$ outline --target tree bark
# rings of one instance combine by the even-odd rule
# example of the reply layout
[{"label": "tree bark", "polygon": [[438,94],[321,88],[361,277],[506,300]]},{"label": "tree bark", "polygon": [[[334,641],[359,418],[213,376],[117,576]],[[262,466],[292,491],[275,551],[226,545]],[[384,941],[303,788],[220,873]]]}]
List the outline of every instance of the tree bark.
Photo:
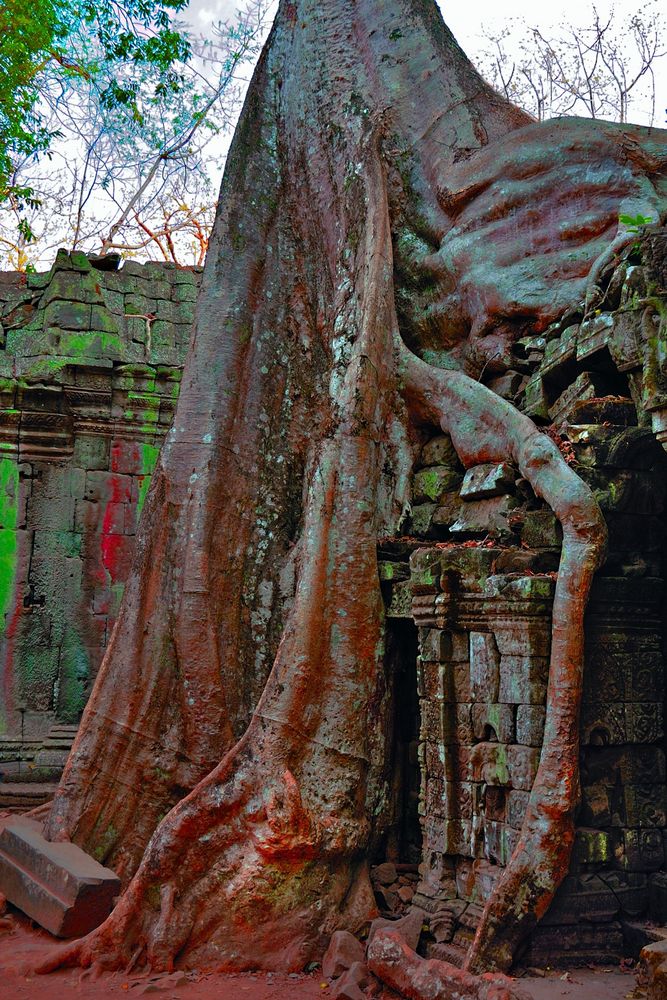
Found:
[{"label": "tree bark", "polygon": [[[138,537],[138,551],[118,621],[48,821],[48,836],[72,839],[121,873],[126,891],[106,924],[49,963],[183,965],[296,969],[318,955],[336,927],[355,928],[374,912],[364,859],[381,822],[387,788],[383,757],[388,693],[383,666],[383,612],[377,572],[376,539],[397,531],[409,500],[408,482],[422,422],[448,429],[464,462],[513,459],[563,522],[565,541],[557,589],[545,748],[520,845],[485,911],[469,966],[508,967],[516,943],[543,913],[567,867],[578,787],[577,739],[583,609],[605,532],[589,492],[530,421],[477,382],[482,370],[502,369],[514,338],[547,323],[583,295],[591,266],[616,233],[619,205],[657,205],[654,177],[665,162],[664,147],[640,129],[586,131],[580,122],[536,126],[483,83],[448,32],[432,0],[284,0],[252,82],[227,166],[175,422],[162,451]],[[571,190],[552,197],[554,151],[565,160]],[[550,199],[548,213],[534,211],[538,199]]]}]

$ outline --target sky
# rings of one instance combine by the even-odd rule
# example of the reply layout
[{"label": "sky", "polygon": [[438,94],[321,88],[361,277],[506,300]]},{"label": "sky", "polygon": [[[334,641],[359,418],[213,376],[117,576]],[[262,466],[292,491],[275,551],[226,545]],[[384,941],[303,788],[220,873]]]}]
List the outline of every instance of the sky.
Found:
[{"label": "sky", "polygon": [[[585,0],[562,0],[549,3],[536,4],[534,0],[474,0],[470,3],[459,0],[438,0],[444,19],[462,47],[470,56],[484,48],[485,32],[495,32],[514,19],[524,20],[527,25],[547,29],[561,24],[586,24],[591,22],[593,3]],[[197,30],[205,30],[212,21],[232,17],[237,6],[236,0],[191,0],[188,10],[188,18]],[[597,0],[595,7],[603,19],[614,9],[621,24],[632,17],[643,5],[642,0]],[[657,124],[664,125],[664,110],[667,106],[667,57],[657,64],[658,95],[657,106],[658,111]],[[646,123],[641,107],[633,108],[635,121]]]},{"label": "sky", "polygon": [[[539,5],[533,0],[477,0],[466,2],[459,0],[437,0],[444,18],[459,43],[472,60],[488,46],[487,36],[502,31],[505,26],[514,26],[518,33],[516,37],[521,37],[521,22],[530,27],[536,26],[547,35],[561,24],[586,26],[592,23],[593,3],[585,0],[565,0]],[[195,33],[206,33],[212,22],[232,18],[240,0],[191,0],[185,15]],[[607,17],[613,8],[621,27],[643,6],[641,0],[597,0],[595,6],[601,17]],[[667,100],[667,57],[655,62],[657,90],[655,125],[665,127]],[[637,101],[630,109],[629,120],[641,124],[650,124],[650,109],[647,101]],[[224,154],[232,137],[227,134],[216,141],[216,151]],[[212,180],[216,186],[222,171],[212,168]],[[244,68],[243,77],[250,77],[250,68]]]}]

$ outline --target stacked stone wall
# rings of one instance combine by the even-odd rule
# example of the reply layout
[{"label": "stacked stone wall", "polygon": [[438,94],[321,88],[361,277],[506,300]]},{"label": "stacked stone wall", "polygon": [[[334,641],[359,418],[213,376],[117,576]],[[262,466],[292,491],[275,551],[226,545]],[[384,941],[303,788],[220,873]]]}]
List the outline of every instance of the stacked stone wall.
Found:
[{"label": "stacked stone wall", "polygon": [[[565,458],[595,492],[609,528],[609,551],[593,586],[585,627],[585,680],[581,722],[581,803],[571,869],[552,906],[531,937],[528,964],[603,962],[635,953],[641,938],[637,921],[667,922],[667,780],[665,770],[665,499],[667,480],[664,425],[667,408],[667,294],[654,260],[667,258],[665,232],[657,231],[639,254],[608,272],[599,293],[599,309],[575,311],[540,336],[527,337],[516,345],[517,368],[489,383],[532,417],[559,445]],[[475,931],[484,903],[517,844],[542,750],[550,648],[551,610],[561,545],[560,526],[515,468],[502,464],[462,470],[447,436],[426,440],[414,475],[410,535],[381,542],[381,573],[389,618],[413,619],[420,633],[416,673],[420,702],[421,819],[423,854],[415,902],[431,915],[430,955],[459,962]]]},{"label": "stacked stone wall", "polygon": [[[49,273],[0,276],[0,662],[2,666],[2,696],[0,700],[0,761],[7,777],[17,765],[28,778],[62,762],[113,628],[132,555],[137,524],[163,438],[172,420],[193,319],[200,272],[196,269],[128,262],[119,270],[98,270],[84,254],[60,252]],[[54,726],[51,741],[43,742]]]}]

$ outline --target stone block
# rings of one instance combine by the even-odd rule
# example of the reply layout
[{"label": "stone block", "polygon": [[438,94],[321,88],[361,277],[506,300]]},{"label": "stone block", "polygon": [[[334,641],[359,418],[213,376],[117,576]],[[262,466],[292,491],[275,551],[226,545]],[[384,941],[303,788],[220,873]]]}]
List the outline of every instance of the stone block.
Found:
[{"label": "stone block", "polygon": [[568,437],[573,446],[578,464],[589,467],[605,467],[622,469],[651,470],[655,464],[658,445],[656,443],[650,428],[629,427],[622,429],[590,425],[570,425],[567,430]]},{"label": "stone block", "polygon": [[460,469],[460,463],[451,439],[450,435],[440,435],[433,438],[423,446],[421,456],[421,464],[424,466],[448,466],[455,469]]},{"label": "stone block", "polygon": [[620,825],[627,827],[638,827],[642,828],[653,827],[662,829],[667,826],[667,785],[663,784],[641,785],[637,784],[628,786],[623,789],[623,810]]},{"label": "stone block", "polygon": [[611,799],[612,791],[609,787],[599,783],[587,784],[582,787],[582,802],[579,815],[579,821],[582,825],[592,827],[602,827],[609,826],[612,821],[612,806]]},{"label": "stone block", "polygon": [[509,523],[509,516],[518,505],[517,501],[512,495],[505,495],[479,500],[473,500],[462,505],[458,519],[450,527],[451,533],[457,535],[488,535],[498,538],[506,538],[513,533]]},{"label": "stone block", "polygon": [[448,529],[458,520],[461,510],[462,504],[458,490],[453,492],[443,494],[440,498],[437,506],[433,514],[431,523],[434,528]]},{"label": "stone block", "polygon": [[629,872],[647,872],[658,871],[663,867],[665,856],[662,830],[656,829],[633,829],[622,831],[622,838],[621,849],[618,854],[618,867]]},{"label": "stone block", "polygon": [[410,581],[405,581],[392,584],[389,598],[386,609],[386,614],[388,618],[395,618],[413,620],[412,611],[412,599],[413,593]]},{"label": "stone block", "polygon": [[[459,588],[475,593],[481,593],[486,579],[493,571],[496,559],[502,550],[496,548],[457,547],[440,551],[443,590],[454,591]],[[465,506],[470,507],[471,503]]]},{"label": "stone block", "polygon": [[459,496],[466,500],[475,500],[500,496],[512,491],[518,475],[517,471],[510,465],[505,463],[479,465],[471,468],[465,473]]},{"label": "stone block", "polygon": [[444,782],[437,778],[429,776],[426,782],[425,794],[419,808],[420,815],[433,817],[444,819],[447,815],[444,793]]},{"label": "stone block", "polygon": [[452,759],[451,752],[438,741],[429,741],[420,744],[423,762],[422,765],[423,770],[428,776],[444,782],[446,778],[451,777],[451,767]]},{"label": "stone block", "polygon": [[520,830],[522,826],[530,797],[530,793],[514,789],[508,792],[507,799],[507,820],[509,824],[513,829]]},{"label": "stone block", "polygon": [[540,611],[546,616],[549,612],[549,605],[552,601],[555,589],[555,582],[550,576],[542,575],[513,576],[494,574],[486,579],[483,590],[484,595],[493,598],[502,598],[508,601],[535,601],[540,603],[534,611]]},{"label": "stone block", "polygon": [[74,442],[73,465],[85,470],[103,470],[108,468],[110,451],[109,439],[101,436],[85,435],[77,435]]},{"label": "stone block", "polygon": [[506,867],[518,842],[518,832],[505,824],[500,822],[493,822],[485,821],[483,829],[484,835],[484,856],[487,860]]},{"label": "stone block", "polygon": [[335,981],[330,991],[330,995],[341,1000],[366,1000],[367,995],[365,991],[372,984],[377,982],[363,961],[357,961]]},{"label": "stone block", "polygon": [[581,323],[577,340],[576,357],[578,362],[582,361],[598,352],[607,346],[612,334],[614,319],[611,313],[604,312],[585,320]]},{"label": "stone block", "polygon": [[413,499],[415,503],[438,503],[443,496],[459,486],[461,477],[459,472],[446,466],[433,466],[417,472],[413,478]]},{"label": "stone block", "polygon": [[574,853],[574,859],[577,864],[608,864],[613,862],[615,858],[615,851],[618,841],[618,837],[614,832],[581,827],[576,830]]},{"label": "stone block", "polygon": [[441,562],[441,554],[438,550],[423,548],[412,553],[410,557],[411,585],[413,592],[417,594],[437,592],[440,588]]},{"label": "stone block", "polygon": [[123,503],[130,503],[132,499],[132,477],[104,471],[89,471],[86,475],[85,499],[91,501],[97,501]]},{"label": "stone block", "polygon": [[512,788],[529,792],[532,788],[538,768],[540,756],[539,749],[515,745],[507,747],[507,764]]},{"label": "stone block", "polygon": [[70,301],[54,301],[48,305],[44,311],[43,321],[45,329],[52,327],[68,331],[90,332],[91,306],[80,302]]},{"label": "stone block", "polygon": [[551,511],[527,511],[524,516],[521,531],[521,539],[522,543],[532,548],[560,548],[562,541],[562,530],[557,519]]},{"label": "stone block", "polygon": [[442,712],[442,739],[446,745],[470,746],[474,741],[471,710],[471,704],[456,704],[450,705],[444,704]]},{"label": "stone block", "polygon": [[322,972],[325,977],[331,979],[339,977],[356,962],[364,962],[364,948],[360,941],[347,931],[340,930],[333,933],[329,946],[322,961]]},{"label": "stone block", "polygon": [[643,359],[643,347],[641,329],[641,319],[635,311],[617,311],[613,317],[613,327],[611,336],[608,342],[608,346],[612,359],[620,371],[631,371],[642,367]]},{"label": "stone block", "polygon": [[427,815],[424,820],[423,827],[425,844],[428,845],[428,849],[448,855],[462,854],[466,855],[470,854],[472,838],[472,826],[469,821],[457,819],[449,819],[443,820],[437,817]]},{"label": "stone block", "polygon": [[[421,724],[421,736],[424,740],[436,743],[441,742],[449,743],[453,740],[455,732],[455,724],[450,722],[447,725],[447,741],[445,737],[445,724],[443,716],[443,703],[436,701],[423,701],[420,706]],[[453,710],[456,706],[451,706]]]},{"label": "stone block", "polygon": [[531,747],[542,747],[546,712],[543,705],[518,705],[516,717],[516,743]]},{"label": "stone block", "polygon": [[437,662],[423,662],[418,660],[417,665],[418,697],[429,700],[437,700],[450,702],[454,699],[448,699],[445,695],[445,675],[446,667]]},{"label": "stone block", "polygon": [[549,408],[549,415],[555,424],[568,420],[577,404],[581,402],[607,395],[607,387],[600,375],[593,372],[582,372],[576,379],[555,401]]},{"label": "stone block", "polygon": [[582,707],[581,728],[582,745],[620,745],[627,743],[625,711],[625,704],[618,702],[598,702],[585,702]]},{"label": "stone block", "polygon": [[571,369],[571,363],[575,360],[577,339],[579,331],[579,324],[572,324],[557,338],[549,341],[546,346],[543,359],[540,365],[540,374],[552,381],[557,377],[568,374]]},{"label": "stone block", "polygon": [[445,670],[443,676],[443,691],[442,695],[444,700],[451,703],[463,703],[468,704],[472,702],[472,697],[470,688],[469,667],[467,662],[450,662],[445,666]]},{"label": "stone block", "polygon": [[640,960],[641,964],[646,971],[645,978],[647,985],[646,1000],[663,1000],[667,995],[667,940],[648,945],[642,949]]},{"label": "stone block", "polygon": [[625,705],[626,733],[628,742],[642,744],[658,742],[664,740],[663,704],[654,702],[634,702]]},{"label": "stone block", "polygon": [[432,536],[433,520],[437,507],[431,502],[426,504],[417,504],[412,507],[410,514],[410,527],[413,535],[420,538],[428,538]]},{"label": "stone block", "polygon": [[474,736],[477,740],[486,741],[495,739],[501,743],[509,743],[513,741],[515,733],[514,714],[514,707],[507,704],[486,704],[481,703],[472,705],[472,720]]},{"label": "stone block", "polygon": [[523,620],[517,615],[515,620],[510,626],[496,627],[494,631],[501,656],[519,657],[540,657],[545,658],[549,656],[551,644],[551,629],[548,621]]},{"label": "stone block", "polygon": [[527,383],[524,391],[523,398],[520,402],[520,408],[525,414],[531,417],[543,420],[549,420],[549,397],[542,377],[538,374],[531,378]]},{"label": "stone block", "polygon": [[436,662],[444,662],[450,658],[451,646],[451,638],[448,632],[438,629],[419,629],[419,655],[423,661]]},{"label": "stone block", "polygon": [[[549,661],[546,656],[537,656],[501,653],[499,700],[503,703],[514,704],[543,704],[546,696],[549,667]],[[519,635],[516,643],[503,642],[505,648],[516,648],[524,638]],[[501,645],[501,635],[496,633],[499,646]]]},{"label": "stone block", "polygon": [[92,305],[90,313],[90,324],[89,329],[92,331],[118,335],[120,331],[119,321],[117,317],[104,306],[96,305]]},{"label": "stone block", "polygon": [[471,632],[469,641],[470,645],[470,685],[471,697],[473,701],[494,702],[498,699],[500,680],[500,656],[495,638],[493,633]]},{"label": "stone block", "polygon": [[483,782],[488,785],[509,786],[514,784],[510,775],[510,769],[509,752],[512,748],[500,743],[492,742],[488,743],[479,743],[471,748],[468,764],[466,769],[469,780],[476,782]]},{"label": "stone block", "polygon": [[11,902],[55,936],[62,937],[74,937],[83,936],[104,921],[111,910],[114,898],[120,891],[120,881],[115,873],[101,865],[72,843],[50,843],[43,838],[39,824],[22,817],[13,817],[2,821],[0,828],[0,890]]}]

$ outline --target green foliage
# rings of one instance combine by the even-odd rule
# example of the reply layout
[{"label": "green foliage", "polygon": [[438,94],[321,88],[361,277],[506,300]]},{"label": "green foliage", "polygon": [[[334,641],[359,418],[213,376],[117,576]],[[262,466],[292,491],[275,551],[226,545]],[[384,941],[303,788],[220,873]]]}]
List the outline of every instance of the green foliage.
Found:
[{"label": "green foliage", "polygon": [[638,234],[641,228],[652,223],[652,218],[643,216],[640,212],[637,215],[633,216],[625,214],[620,214],[619,219],[620,223],[626,226],[629,233]]},{"label": "green foliage", "polygon": [[[153,94],[159,98],[178,92],[183,80],[176,67],[188,59],[190,52],[189,39],[174,27],[173,16],[187,4],[186,0],[62,0],[4,0],[0,12],[0,200],[17,199],[19,207],[30,201],[32,190],[11,183],[16,159],[46,151],[57,132],[49,130],[40,102],[46,81],[55,75],[65,82],[74,79],[100,83],[100,102],[112,116],[117,109],[128,108],[137,120],[142,116],[137,104],[141,87],[150,75],[153,85]],[[112,77],[115,69],[120,71],[121,81]]]}]

